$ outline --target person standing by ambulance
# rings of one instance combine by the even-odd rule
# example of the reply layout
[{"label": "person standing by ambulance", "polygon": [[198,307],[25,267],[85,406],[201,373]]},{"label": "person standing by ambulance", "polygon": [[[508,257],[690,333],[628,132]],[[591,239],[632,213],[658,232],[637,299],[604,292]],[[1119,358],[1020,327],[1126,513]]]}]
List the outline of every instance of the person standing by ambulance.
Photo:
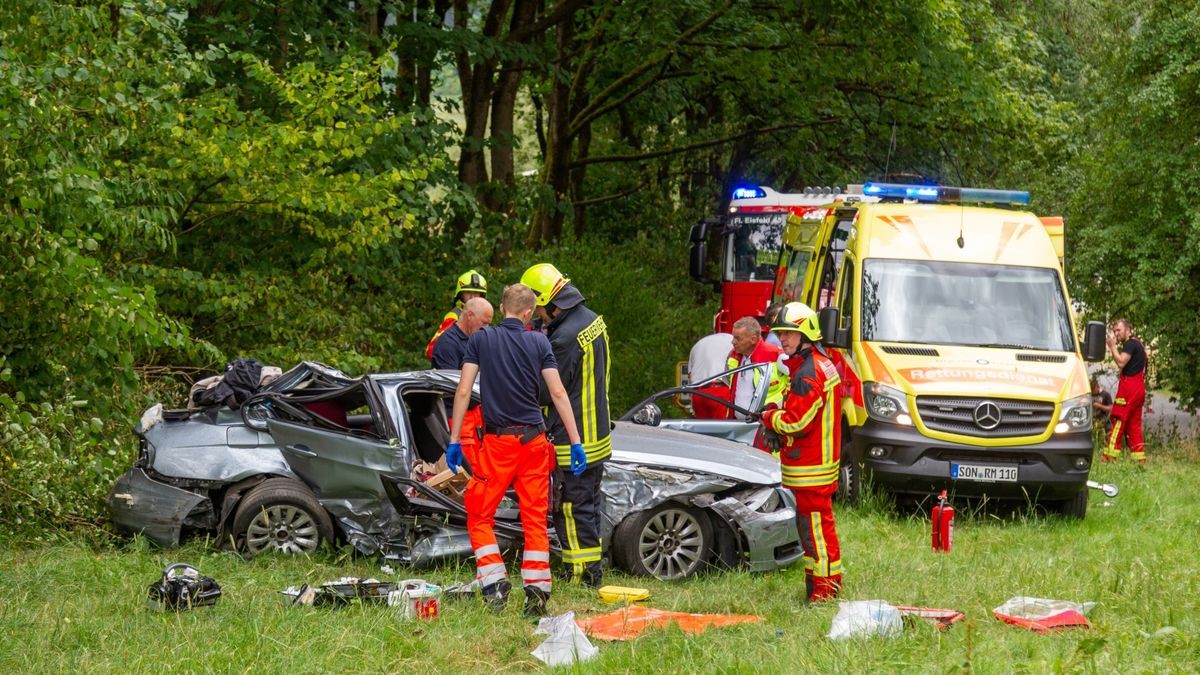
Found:
[{"label": "person standing by ambulance", "polygon": [[[781,403],[787,383],[787,377],[778,363],[783,350],[762,339],[760,323],[752,315],[738,319],[732,326],[732,349],[727,358],[726,369],[732,370],[745,365],[761,363],[773,364],[765,371],[770,380],[770,391],[764,405]],[[750,371],[742,371],[731,376],[732,403],[745,410],[750,406],[753,395],[759,385],[764,374],[763,368]],[[732,418],[744,419],[744,414],[730,409]]]},{"label": "person standing by ambulance", "polygon": [[538,312],[544,323],[564,385],[570,398],[573,422],[580,432],[583,452],[579,454],[563,443],[567,418],[553,410],[547,418],[557,457],[556,481],[561,495],[555,510],[555,526],[561,546],[566,579],[578,579],[588,587],[598,588],[602,583],[600,524],[602,497],[600,488],[604,461],[611,456],[611,428],[608,403],[609,339],[603,318],[584,305],[584,296],[555,266],[543,262],[527,269],[520,280],[537,294]]},{"label": "person standing by ambulance", "polygon": [[[564,426],[572,455],[583,451],[549,341],[541,332],[525,330],[534,312],[535,295],[527,286],[516,284],[505,288],[501,308],[504,318],[499,326],[478,331],[469,338],[454,402],[451,438],[459,438],[474,384],[479,375],[484,425],[481,447],[467,467],[470,475],[464,497],[468,532],[477,563],[477,576],[485,601],[497,612],[503,611],[512,588],[494,532],[495,513],[510,484],[517,492],[525,549],[521,569],[526,598],[524,611],[527,616],[544,616],[551,589],[550,555],[547,522],[549,511],[550,475],[554,466],[554,449],[546,437],[539,401],[540,382],[544,382],[556,410],[566,419]],[[455,474],[463,463],[462,443],[452,441],[446,451],[447,465]]]},{"label": "person standing by ambulance", "polygon": [[[465,302],[459,319],[448,328],[434,346],[432,364],[434,369],[461,370],[469,337],[477,331],[491,323],[494,311],[490,303],[482,297],[472,297]],[[464,447],[464,454],[468,461],[473,461],[479,442],[477,430],[483,423],[481,406],[477,405],[469,406],[468,411],[464,414],[461,435],[457,437]],[[453,421],[453,400],[447,401],[447,413]]]},{"label": "person standing by ambulance", "polygon": [[487,293],[487,282],[485,278],[473,269],[461,274],[456,282],[454,301],[454,305],[444,316],[437,330],[428,343],[425,352],[425,358],[433,362],[434,357],[434,348],[442,334],[461,317],[465,303],[475,297],[485,298]]},{"label": "person standing by ambulance", "polygon": [[1144,376],[1146,365],[1146,354],[1144,346],[1139,339],[1133,336],[1130,321],[1121,317],[1114,322],[1107,336],[1107,347],[1119,370],[1118,386],[1110,415],[1112,423],[1108,436],[1108,442],[1101,458],[1104,463],[1119,460],[1123,443],[1128,443],[1131,458],[1140,463],[1146,463],[1142,425],[1142,418],[1146,395]]},{"label": "person standing by ambulance", "polygon": [[808,601],[824,601],[838,597],[842,584],[840,549],[832,508],[832,498],[836,490],[840,467],[842,403],[840,379],[835,366],[820,344],[822,337],[815,312],[803,303],[787,303],[777,317],[772,330],[778,332],[785,351],[791,358],[787,363],[792,383],[781,408],[764,411],[761,422],[765,430],[779,436],[782,483],[795,494],[798,525],[805,554],[806,589]]}]

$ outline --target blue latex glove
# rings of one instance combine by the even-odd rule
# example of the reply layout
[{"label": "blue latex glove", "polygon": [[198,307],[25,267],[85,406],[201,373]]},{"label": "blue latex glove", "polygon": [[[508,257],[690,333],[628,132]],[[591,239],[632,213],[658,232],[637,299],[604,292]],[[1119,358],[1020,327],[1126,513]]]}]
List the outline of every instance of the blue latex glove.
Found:
[{"label": "blue latex glove", "polygon": [[581,443],[576,443],[570,445],[570,468],[575,476],[581,475],[587,467],[587,456]]},{"label": "blue latex glove", "polygon": [[462,446],[461,442],[451,442],[448,446],[445,454],[447,465],[453,474],[457,474],[459,469],[463,462]]}]

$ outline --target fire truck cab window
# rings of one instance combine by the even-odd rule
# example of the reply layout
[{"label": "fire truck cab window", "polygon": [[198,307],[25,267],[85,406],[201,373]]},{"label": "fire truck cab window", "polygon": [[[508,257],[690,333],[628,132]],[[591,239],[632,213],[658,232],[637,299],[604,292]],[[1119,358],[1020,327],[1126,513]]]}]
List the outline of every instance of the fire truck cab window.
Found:
[{"label": "fire truck cab window", "polygon": [[730,238],[723,267],[725,272],[724,277],[725,281],[773,281],[775,269],[778,262],[786,213],[743,213],[730,216],[727,232]]}]

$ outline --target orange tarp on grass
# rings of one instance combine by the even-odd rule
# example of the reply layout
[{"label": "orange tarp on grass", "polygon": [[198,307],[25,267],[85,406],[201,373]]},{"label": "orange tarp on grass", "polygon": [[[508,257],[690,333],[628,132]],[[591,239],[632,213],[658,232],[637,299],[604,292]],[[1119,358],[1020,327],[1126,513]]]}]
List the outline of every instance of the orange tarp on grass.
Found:
[{"label": "orange tarp on grass", "polygon": [[686,633],[697,634],[709,628],[747,623],[758,623],[763,620],[761,616],[751,615],[697,614],[662,610],[633,605],[609,613],[584,619],[576,619],[576,623],[591,638],[607,640],[627,640],[635,638],[649,628],[663,628],[672,623],[677,624]]}]

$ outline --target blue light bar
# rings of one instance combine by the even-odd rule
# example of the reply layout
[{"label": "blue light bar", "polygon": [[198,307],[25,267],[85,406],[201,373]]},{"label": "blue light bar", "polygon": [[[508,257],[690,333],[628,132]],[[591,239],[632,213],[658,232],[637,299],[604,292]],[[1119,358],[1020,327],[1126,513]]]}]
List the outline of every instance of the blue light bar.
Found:
[{"label": "blue light bar", "polygon": [[924,202],[953,203],[989,203],[1013,205],[1029,205],[1031,195],[1026,191],[1000,190],[991,189],[881,183],[866,183],[863,188],[864,195],[879,197],[883,199],[909,199]]},{"label": "blue light bar", "polygon": [[733,190],[732,199],[753,199],[766,197],[766,192],[760,187],[738,187]]}]

